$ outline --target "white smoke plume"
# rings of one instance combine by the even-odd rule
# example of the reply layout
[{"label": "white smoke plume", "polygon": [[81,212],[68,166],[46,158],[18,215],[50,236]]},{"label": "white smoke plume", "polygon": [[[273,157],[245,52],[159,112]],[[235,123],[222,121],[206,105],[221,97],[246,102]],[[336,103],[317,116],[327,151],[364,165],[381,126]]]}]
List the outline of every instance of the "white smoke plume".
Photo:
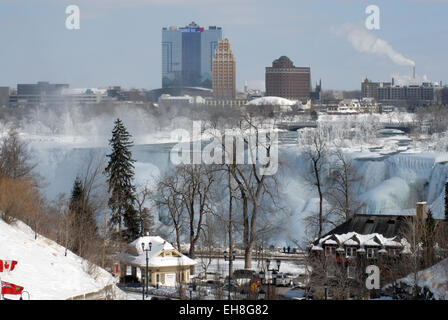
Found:
[{"label": "white smoke plume", "polygon": [[395,64],[402,66],[415,66],[415,62],[412,60],[407,58],[395,50],[393,48],[388,42],[376,36],[373,32],[366,29],[363,23],[358,23],[348,22],[339,27],[333,27],[332,30],[336,35],[346,37],[346,38],[358,52],[367,53],[390,58]]},{"label": "white smoke plume", "polygon": [[404,86],[414,85],[418,85],[422,83],[423,82],[430,82],[429,78],[425,75],[421,76],[422,75],[416,75],[415,78],[410,74],[406,75],[394,73],[395,74],[391,74],[391,77],[394,78],[395,85]]}]

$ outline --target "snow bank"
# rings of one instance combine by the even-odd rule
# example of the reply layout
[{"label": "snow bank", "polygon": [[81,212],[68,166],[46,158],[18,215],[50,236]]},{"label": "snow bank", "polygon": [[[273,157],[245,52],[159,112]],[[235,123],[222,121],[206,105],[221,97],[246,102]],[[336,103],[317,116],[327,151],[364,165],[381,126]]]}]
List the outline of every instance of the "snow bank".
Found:
[{"label": "snow bank", "polygon": [[[435,299],[440,300],[448,300],[448,259],[445,259],[431,267],[427,269],[421,271],[417,273],[417,285],[421,288],[427,287],[433,294]],[[415,286],[414,285],[414,274],[411,274],[406,277],[399,280],[396,282],[401,282],[411,287]],[[389,285],[384,288],[390,287]]]},{"label": "snow bank", "polygon": [[[82,294],[99,291],[106,286],[115,283],[115,278],[105,270],[97,267],[94,273],[88,274],[89,266],[85,260],[69,251],[64,255],[66,249],[53,241],[39,235],[35,241],[35,233],[30,227],[19,221],[10,225],[0,219],[0,259],[19,261],[13,272],[0,274],[2,280],[22,286],[29,293],[32,300],[59,300]],[[4,295],[8,298],[16,299],[19,297]],[[25,293],[24,298],[28,298]]]}]

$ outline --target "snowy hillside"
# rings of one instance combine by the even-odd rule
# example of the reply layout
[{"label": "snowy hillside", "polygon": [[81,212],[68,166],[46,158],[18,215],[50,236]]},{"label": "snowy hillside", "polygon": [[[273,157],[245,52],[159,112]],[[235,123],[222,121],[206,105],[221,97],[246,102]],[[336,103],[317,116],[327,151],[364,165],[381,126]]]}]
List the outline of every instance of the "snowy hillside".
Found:
[{"label": "snowy hillside", "polygon": [[[74,296],[98,291],[107,286],[115,283],[114,277],[102,268],[96,268],[96,272],[91,275],[88,272],[89,268],[87,262],[83,259],[69,251],[64,255],[65,249],[53,241],[41,236],[35,240],[33,230],[24,223],[17,221],[10,225],[0,218],[0,260],[14,260],[19,261],[14,270],[9,273],[0,273],[1,280],[24,287],[24,291],[29,292],[31,300],[55,300],[66,299]],[[18,296],[11,296],[5,295],[5,298],[18,299]],[[24,300],[29,297],[24,293]]]}]

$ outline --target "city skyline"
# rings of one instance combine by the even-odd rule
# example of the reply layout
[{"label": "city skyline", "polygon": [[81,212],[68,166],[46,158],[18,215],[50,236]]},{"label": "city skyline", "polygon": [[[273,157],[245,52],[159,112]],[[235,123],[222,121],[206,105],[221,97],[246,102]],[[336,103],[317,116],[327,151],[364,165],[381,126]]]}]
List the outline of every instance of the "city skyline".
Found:
[{"label": "city skyline", "polygon": [[[448,1],[440,0],[425,1],[417,0],[387,2],[377,0],[375,4],[380,8],[380,30],[368,30],[362,25],[367,16],[365,9],[372,2],[347,0],[328,3],[324,1],[298,1],[293,3],[285,1],[211,1],[195,0],[187,3],[176,0],[163,1],[153,0],[112,1],[96,0],[92,1],[80,0],[75,3],[65,1],[43,0],[38,3],[24,0],[13,1],[3,0],[0,4],[0,33],[8,44],[0,55],[0,85],[14,87],[18,83],[35,83],[39,81],[48,81],[52,83],[69,83],[71,87],[95,87],[119,85],[126,88],[143,88],[148,90],[162,87],[161,78],[162,70],[161,29],[169,25],[182,26],[194,21],[201,26],[222,26],[223,36],[231,41],[237,64],[237,90],[242,90],[247,80],[249,88],[264,90],[264,70],[274,59],[284,55],[293,60],[296,66],[312,68],[311,81],[313,87],[321,78],[323,90],[359,90],[362,78],[366,76],[374,81],[389,81],[393,76],[398,84],[401,79],[411,78],[412,70],[407,61],[415,61],[417,79],[448,82],[446,61],[448,24],[444,18],[444,13],[448,7]],[[80,30],[66,30],[65,25],[65,8],[70,4],[79,5],[81,22]],[[366,41],[357,43],[356,36],[385,44],[386,53],[377,53]],[[406,61],[402,63],[396,57]]]}]

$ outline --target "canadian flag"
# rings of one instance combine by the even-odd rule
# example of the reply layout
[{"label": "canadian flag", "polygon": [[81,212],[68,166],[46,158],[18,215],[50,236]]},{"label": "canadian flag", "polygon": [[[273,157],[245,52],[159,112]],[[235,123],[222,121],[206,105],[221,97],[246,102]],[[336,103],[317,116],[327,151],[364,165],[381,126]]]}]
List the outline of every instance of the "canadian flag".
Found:
[{"label": "canadian flag", "polygon": [[2,281],[0,282],[1,288],[1,294],[4,295],[4,294],[17,295],[22,294],[24,287],[18,286],[14,284]]},{"label": "canadian flag", "polygon": [[5,271],[9,272],[13,270],[14,270],[15,267],[17,263],[17,261],[13,260],[1,260],[0,258],[0,272],[4,272]]}]

